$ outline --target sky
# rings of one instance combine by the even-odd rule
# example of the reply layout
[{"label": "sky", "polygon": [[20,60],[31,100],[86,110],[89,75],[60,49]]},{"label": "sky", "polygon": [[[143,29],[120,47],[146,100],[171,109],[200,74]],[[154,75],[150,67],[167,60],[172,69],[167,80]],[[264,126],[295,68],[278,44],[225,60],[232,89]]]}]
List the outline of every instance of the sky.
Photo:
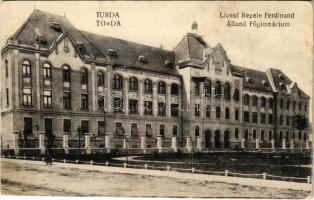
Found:
[{"label": "sky", "polygon": [[[172,50],[184,36],[187,32],[191,32],[191,25],[194,20],[198,23],[198,32],[207,42],[211,46],[221,43],[225,49],[229,58],[233,64],[264,71],[271,67],[282,70],[289,78],[295,81],[304,92],[312,97],[312,88],[313,34],[312,7],[309,2],[251,2],[247,1],[241,2],[195,2],[180,2],[176,1],[162,2],[146,2],[142,1],[138,2],[130,1],[105,2],[97,1],[43,2],[36,1],[20,2],[12,1],[8,2],[2,2],[0,10],[0,45],[16,31],[32,12],[34,8],[60,15],[65,15],[73,25],[82,30],[115,37],[156,47],[162,45],[164,49]],[[277,13],[294,13],[295,17],[291,19],[281,19],[281,21],[290,23],[290,27],[280,28],[226,27],[227,20],[219,17],[220,13],[227,13],[246,12],[250,13],[263,12]],[[121,26],[117,27],[103,26],[96,27],[96,12],[118,12],[120,18],[103,18],[106,22],[119,20]],[[252,19],[260,22],[260,19]],[[270,21],[275,19],[266,19]]]}]

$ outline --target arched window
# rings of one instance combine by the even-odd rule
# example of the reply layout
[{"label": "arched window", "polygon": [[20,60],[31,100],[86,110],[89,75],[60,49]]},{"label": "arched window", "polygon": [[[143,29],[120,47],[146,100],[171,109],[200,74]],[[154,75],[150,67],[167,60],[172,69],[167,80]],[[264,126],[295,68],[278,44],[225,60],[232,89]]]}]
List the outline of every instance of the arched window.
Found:
[{"label": "arched window", "polygon": [[8,76],[8,62],[9,61],[5,60],[5,74],[7,78]]},{"label": "arched window", "polygon": [[215,98],[221,98],[221,83],[218,81],[216,81],[215,86]]},{"label": "arched window", "polygon": [[249,99],[249,95],[247,94],[245,94],[243,98],[243,101],[244,105],[249,105],[250,101]]},{"label": "arched window", "polygon": [[70,82],[71,76],[71,71],[69,66],[65,65],[64,67],[63,65],[63,81],[66,82]]},{"label": "arched window", "polygon": [[129,90],[133,92],[139,91],[138,90],[138,82],[137,78],[133,77],[132,76],[129,80]]},{"label": "arched window", "polygon": [[228,107],[226,108],[225,109],[225,119],[229,119],[230,118],[229,115],[230,115],[229,112],[230,112]]},{"label": "arched window", "polygon": [[199,137],[199,126],[195,126],[195,137]]},{"label": "arched window", "polygon": [[87,85],[88,83],[88,73],[87,69],[83,68],[82,68],[80,72],[81,78],[81,84],[83,85]]},{"label": "arched window", "polygon": [[228,83],[226,83],[224,89],[224,97],[226,100],[230,100],[230,95],[231,97],[230,92],[230,84]]},{"label": "arched window", "polygon": [[211,97],[211,81],[207,79],[206,79],[204,83],[204,88],[205,96],[207,96]]},{"label": "arched window", "polygon": [[272,109],[273,109],[273,98],[269,98],[269,108]]},{"label": "arched window", "polygon": [[218,105],[216,108],[216,118],[219,119],[220,117],[220,107]]},{"label": "arched window", "polygon": [[261,107],[265,107],[266,105],[266,98],[262,96],[261,99]]},{"label": "arched window", "polygon": [[165,82],[161,81],[158,83],[158,94],[166,94],[166,86]]},{"label": "arched window", "polygon": [[288,99],[286,105],[287,110],[291,109],[290,108],[290,101]]},{"label": "arched window", "polygon": [[210,117],[211,113],[210,115],[211,111],[211,108],[208,104],[206,107],[206,118],[210,118]]},{"label": "arched window", "polygon": [[256,95],[255,94],[252,98],[252,105],[256,107],[258,102],[258,99]]},{"label": "arched window", "polygon": [[51,79],[51,67],[49,63],[44,63],[43,66],[43,71],[44,79]]},{"label": "arched window", "polygon": [[115,74],[113,78],[113,89],[118,90],[124,89],[123,88],[123,79],[121,75],[117,74]]},{"label": "arched window", "polygon": [[152,81],[148,79],[147,78],[144,82],[144,92],[147,94],[151,94],[152,92]]},{"label": "arched window", "polygon": [[104,86],[104,73],[102,71],[98,71],[97,74],[97,85],[100,86]]},{"label": "arched window", "polygon": [[234,101],[239,101],[240,99],[239,90],[237,89],[235,89],[233,97]]},{"label": "arched window", "polygon": [[28,60],[24,60],[22,64],[22,70],[23,76],[30,77],[31,75],[31,65],[29,61]]},{"label": "arched window", "polygon": [[171,95],[178,95],[179,93],[179,88],[178,84],[173,83],[172,85],[171,83]]}]

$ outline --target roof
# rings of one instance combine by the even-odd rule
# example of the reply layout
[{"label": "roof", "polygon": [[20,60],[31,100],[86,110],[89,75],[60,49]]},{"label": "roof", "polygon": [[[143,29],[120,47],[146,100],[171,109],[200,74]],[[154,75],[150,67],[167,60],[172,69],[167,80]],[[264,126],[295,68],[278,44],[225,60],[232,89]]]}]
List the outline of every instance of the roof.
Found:
[{"label": "roof", "polygon": [[[108,57],[113,65],[117,65],[133,67],[144,70],[175,75],[179,75],[178,74],[174,66],[175,58],[174,52],[137,43],[131,42],[124,40],[79,30],[68,21],[66,17],[61,16],[45,12],[39,10],[35,10],[20,28],[12,37],[21,44],[26,44],[31,45],[35,48],[37,43],[44,48],[50,48],[58,39],[62,34],[66,33],[70,35],[77,44],[81,44],[84,46],[83,59],[92,57],[104,59]],[[53,28],[51,26],[53,22],[60,24],[62,31],[57,31]],[[37,34],[45,38],[45,43],[39,43],[36,39]],[[117,57],[110,56],[108,55],[109,49],[113,50],[117,53]],[[140,55],[146,61],[144,62],[139,60]]]}]

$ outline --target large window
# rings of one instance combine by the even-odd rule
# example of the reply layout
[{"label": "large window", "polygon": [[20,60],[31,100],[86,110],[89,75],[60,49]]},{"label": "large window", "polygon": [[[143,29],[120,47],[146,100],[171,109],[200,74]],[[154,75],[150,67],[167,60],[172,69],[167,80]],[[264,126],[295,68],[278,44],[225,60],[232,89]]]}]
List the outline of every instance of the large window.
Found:
[{"label": "large window", "polygon": [[123,112],[123,98],[122,98],[117,97],[113,99],[113,112],[117,113],[118,112]]},{"label": "large window", "polygon": [[6,88],[6,104],[8,107],[10,102],[9,101],[9,90],[10,89]]},{"label": "large window", "polygon": [[164,138],[165,134],[165,125],[162,124],[161,126],[160,124],[159,131],[160,136],[163,136]]},{"label": "large window", "polygon": [[152,81],[148,79],[147,78],[144,82],[144,93],[149,94],[151,94],[153,92],[153,88]]},{"label": "large window", "polygon": [[210,106],[206,106],[206,118],[210,118],[211,114],[211,107]]},{"label": "large window", "polygon": [[261,107],[265,107],[266,105],[266,98],[265,97],[261,97]]},{"label": "large window", "polygon": [[173,125],[173,136],[177,136],[177,125]]},{"label": "large window", "polygon": [[131,137],[136,138],[138,137],[138,132],[137,123],[131,123]]},{"label": "large window", "polygon": [[26,117],[24,117],[24,129],[23,134],[24,132],[24,137],[32,134],[33,132],[33,123],[32,118]]},{"label": "large window", "polygon": [[258,99],[256,95],[255,94],[252,98],[252,105],[255,107],[257,107],[258,101]]},{"label": "large window", "polygon": [[273,124],[273,114],[268,114],[268,122],[269,124]]},{"label": "large window", "polygon": [[199,127],[200,126],[195,126],[195,137],[199,137],[199,131],[200,133]]},{"label": "large window", "polygon": [[8,62],[9,61],[5,60],[5,76],[8,77],[9,71],[8,66]]},{"label": "large window", "polygon": [[89,121],[85,120],[82,120],[81,123],[81,128],[82,134],[89,133]]},{"label": "large window", "polygon": [[104,81],[105,83],[104,78],[104,73],[102,71],[98,71],[97,74],[97,84],[99,87],[104,86]]},{"label": "large window", "polygon": [[211,97],[211,81],[207,79],[206,79],[204,83],[204,88],[205,96]]},{"label": "large window", "polygon": [[179,104],[174,103],[172,104],[171,105],[171,116],[176,117],[178,117],[179,113]]},{"label": "large window", "polygon": [[166,116],[166,104],[162,102],[158,102],[158,115],[161,116]]},{"label": "large window", "polygon": [[238,139],[239,137],[239,129],[237,128],[235,128],[235,139]]},{"label": "large window", "polygon": [[88,94],[81,94],[81,110],[88,110]]},{"label": "large window", "polygon": [[118,90],[124,89],[123,88],[123,79],[121,75],[117,74],[115,74],[113,78],[113,89]]},{"label": "large window", "polygon": [[105,135],[105,122],[103,121],[98,121],[98,135]]},{"label": "large window", "polygon": [[257,112],[252,112],[252,121],[253,123],[257,123]]},{"label": "large window", "polygon": [[217,106],[216,109],[216,119],[220,119],[220,114],[221,110],[219,106]]},{"label": "large window", "polygon": [[66,82],[70,82],[71,75],[71,71],[69,66],[63,66],[63,72],[62,70],[63,76],[63,81]]},{"label": "large window", "polygon": [[218,81],[216,81],[215,86],[215,98],[221,98],[221,83]]},{"label": "large window", "polygon": [[129,80],[129,90],[132,92],[137,92],[138,90],[138,82],[137,78],[133,77],[132,76]]},{"label": "large window", "polygon": [[287,110],[291,109],[290,108],[290,102],[291,101],[287,100],[286,105]]},{"label": "large window", "polygon": [[286,125],[290,125],[290,116],[287,115],[286,118]]},{"label": "large window", "polygon": [[239,120],[239,109],[237,108],[234,110],[235,114],[235,120]]},{"label": "large window", "polygon": [[237,89],[235,89],[233,98],[235,102],[236,101],[240,101],[240,97],[239,90]]},{"label": "large window", "polygon": [[231,88],[230,90],[230,84],[228,83],[226,83],[224,87],[224,97],[226,100],[230,100],[230,95],[231,97],[230,92]]},{"label": "large window", "polygon": [[44,79],[51,79],[51,70],[52,72],[50,64],[46,63],[44,63],[43,66],[43,71]]},{"label": "large window", "polygon": [[249,96],[248,94],[245,94],[243,100],[244,105],[249,105],[250,101]]},{"label": "large window", "polygon": [[172,85],[171,83],[171,95],[178,95],[179,93],[179,88],[178,84],[173,83]]},{"label": "large window", "polygon": [[280,115],[280,125],[283,125],[283,115]]},{"label": "large window", "polygon": [[152,115],[153,113],[153,109],[152,102],[150,101],[144,101],[144,115]]},{"label": "large window", "polygon": [[43,93],[44,91],[43,98],[43,106],[46,107],[52,107],[52,91],[50,90],[44,90]]},{"label": "large window", "polygon": [[165,82],[161,81],[158,83],[158,94],[166,94],[166,86]]},{"label": "large window", "polygon": [[71,92],[64,92],[63,95],[63,108],[66,109],[71,109]]},{"label": "large window", "polygon": [[249,112],[248,111],[244,111],[243,115],[244,121],[245,122],[249,122],[250,121]]},{"label": "large window", "polygon": [[293,110],[297,109],[296,108],[296,103],[297,102],[293,101]]},{"label": "large window", "polygon": [[151,124],[146,124],[146,131],[145,132],[147,137],[152,137],[153,134]]},{"label": "large window", "polygon": [[71,120],[69,119],[64,119],[63,122],[63,132],[66,133],[70,134],[71,132]]},{"label": "large window", "polygon": [[138,100],[129,100],[129,108],[130,114],[138,114]]},{"label": "large window", "polygon": [[121,122],[116,122],[116,128],[115,135],[118,136],[123,136],[125,133],[124,129]]},{"label": "large window", "polygon": [[29,61],[28,60],[24,60],[22,64],[22,70],[23,76],[28,77],[32,76],[31,75],[31,65]]},{"label": "large window", "polygon": [[195,116],[199,117],[200,115],[200,104],[195,104]]},{"label": "large window", "polygon": [[227,119],[227,121],[230,117],[230,113],[229,108],[225,108],[225,119]]},{"label": "large window", "polygon": [[261,130],[261,136],[260,137],[263,142],[265,138],[265,135],[264,130]]},{"label": "large window", "polygon": [[194,94],[198,96],[199,94],[200,96],[200,86],[199,82],[194,82],[194,91],[195,89]]},{"label": "large window", "polygon": [[81,82],[82,85],[87,85],[88,83],[88,73],[87,69],[83,68],[82,68],[80,72]]},{"label": "large window", "polygon": [[266,122],[266,114],[264,113],[262,113],[260,114],[261,118],[260,122],[263,124],[267,123]]},{"label": "large window", "polygon": [[23,91],[23,105],[26,106],[31,106],[32,104],[32,89],[30,88],[24,88]]},{"label": "large window", "polygon": [[273,109],[273,98],[269,98],[269,108],[272,109]]}]

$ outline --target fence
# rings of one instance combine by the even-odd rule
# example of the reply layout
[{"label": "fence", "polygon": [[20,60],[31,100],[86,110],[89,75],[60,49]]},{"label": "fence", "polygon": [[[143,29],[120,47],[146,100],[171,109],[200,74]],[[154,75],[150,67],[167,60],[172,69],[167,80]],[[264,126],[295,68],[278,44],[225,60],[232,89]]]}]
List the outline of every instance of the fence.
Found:
[{"label": "fence", "polygon": [[[160,166],[152,166],[145,163],[145,164],[140,165],[124,163],[110,163],[109,161],[103,162],[94,162],[93,160],[87,161],[60,159],[54,159],[51,161],[63,163],[84,164],[104,166],[120,167],[127,168],[146,169],[152,170],[173,171],[189,173],[194,173],[212,175],[236,177],[262,179],[287,181],[298,182],[305,182],[311,185],[311,176],[307,176],[306,178],[298,177],[288,177],[271,175],[264,172],[260,174],[250,174],[238,173],[232,172],[228,170],[220,171],[215,171],[199,170],[194,168],[178,168],[167,166],[166,167]],[[18,156],[12,156],[10,155],[6,156],[2,155],[3,158],[15,159],[19,159],[39,161],[44,161],[44,157],[40,157]]]}]

